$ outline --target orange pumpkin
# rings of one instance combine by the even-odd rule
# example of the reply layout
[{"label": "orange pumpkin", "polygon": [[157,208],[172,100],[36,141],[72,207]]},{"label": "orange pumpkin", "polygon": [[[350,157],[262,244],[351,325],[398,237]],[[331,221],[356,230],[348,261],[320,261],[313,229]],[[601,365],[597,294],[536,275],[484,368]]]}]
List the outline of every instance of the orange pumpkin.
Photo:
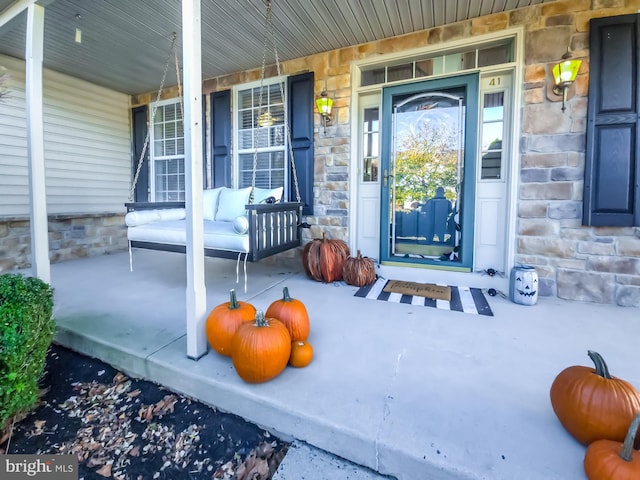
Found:
[{"label": "orange pumpkin", "polygon": [[210,346],[217,352],[222,355],[231,356],[231,342],[238,328],[242,323],[252,321],[255,317],[256,310],[254,306],[246,302],[238,301],[236,296],[235,289],[230,290],[230,301],[216,306],[210,313],[206,321],[206,333]]},{"label": "orange pumpkin", "polygon": [[323,239],[315,239],[305,245],[302,254],[303,266],[308,276],[314,280],[329,283],[342,279],[342,274],[344,262],[349,256],[349,249],[347,245],[344,241],[337,239],[328,239],[323,232]]},{"label": "orange pumpkin", "polygon": [[360,250],[358,250],[356,258],[350,257],[345,261],[343,268],[343,279],[347,284],[360,287],[368,285],[376,281],[375,265],[372,259],[367,257],[362,257]]},{"label": "orange pumpkin", "polygon": [[291,352],[291,338],[285,325],[277,319],[265,318],[263,311],[257,310],[255,316],[255,322],[243,323],[238,329],[232,341],[232,362],[238,374],[246,383],[259,383],[268,381],[276,377],[286,368]]},{"label": "orange pumpkin", "polygon": [[553,409],[564,428],[581,443],[587,445],[597,440],[606,439],[622,442],[625,438],[629,424],[640,409],[640,393],[629,383],[624,380],[611,376],[604,360],[597,352],[589,351],[588,355],[595,364],[595,369],[582,366],[571,366],[562,371],[555,379],[551,387],[550,396]]},{"label": "orange pumpkin", "polygon": [[275,301],[267,308],[265,315],[268,318],[275,318],[281,321],[288,329],[293,341],[297,340],[306,341],[308,337],[310,329],[309,315],[303,302],[297,299],[291,298],[287,287],[283,287],[283,298]]},{"label": "orange pumpkin", "polygon": [[310,364],[313,358],[314,353],[311,344],[303,341],[293,341],[291,345],[291,352],[289,362],[290,365],[297,368],[301,368],[305,367]]},{"label": "orange pumpkin", "polygon": [[633,445],[640,423],[640,411],[635,417],[628,430],[625,439],[623,443],[606,439],[598,440],[589,445],[587,449],[584,461],[584,466],[585,472],[589,480],[636,480],[640,479],[640,452],[633,449]]}]

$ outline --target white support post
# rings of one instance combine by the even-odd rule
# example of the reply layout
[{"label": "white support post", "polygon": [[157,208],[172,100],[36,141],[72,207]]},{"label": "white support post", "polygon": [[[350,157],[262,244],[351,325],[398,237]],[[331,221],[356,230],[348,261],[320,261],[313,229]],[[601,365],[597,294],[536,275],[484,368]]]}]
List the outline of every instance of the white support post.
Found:
[{"label": "white support post", "polygon": [[27,140],[30,206],[31,254],[31,262],[35,276],[45,282],[50,283],[50,268],[48,234],[48,221],[46,203],[46,191],[44,153],[43,114],[43,78],[44,16],[45,10],[41,5],[29,4],[27,11],[26,53],[26,101],[27,123]]},{"label": "white support post", "polygon": [[203,198],[202,101],[201,39],[201,0],[182,0],[183,75],[184,95],[184,110],[186,209],[187,234],[186,243],[187,275],[186,312],[187,356],[196,360],[207,353],[206,322],[206,295],[204,265],[203,210]]}]

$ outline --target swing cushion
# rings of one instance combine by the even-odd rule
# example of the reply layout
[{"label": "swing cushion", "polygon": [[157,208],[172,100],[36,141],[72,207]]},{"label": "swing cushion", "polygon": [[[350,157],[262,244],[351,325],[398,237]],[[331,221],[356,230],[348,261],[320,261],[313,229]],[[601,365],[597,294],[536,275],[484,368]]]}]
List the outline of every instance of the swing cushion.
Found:
[{"label": "swing cushion", "polygon": [[172,209],[140,210],[127,213],[125,217],[125,222],[128,227],[135,227],[155,222],[174,220],[181,220],[186,218],[186,213],[184,208],[174,208]]},{"label": "swing cushion", "polygon": [[221,221],[232,222],[239,216],[246,214],[246,206],[249,202],[251,187],[239,189],[233,189],[224,187],[219,194],[218,206],[215,216],[215,221]]},{"label": "swing cushion", "polygon": [[[184,220],[170,220],[159,222],[154,222],[134,227],[128,229],[128,240],[173,245],[186,245],[186,221]],[[233,229],[233,222],[225,222],[204,220],[204,246],[211,249],[232,251],[239,252],[249,252],[249,235],[240,235]]]}]

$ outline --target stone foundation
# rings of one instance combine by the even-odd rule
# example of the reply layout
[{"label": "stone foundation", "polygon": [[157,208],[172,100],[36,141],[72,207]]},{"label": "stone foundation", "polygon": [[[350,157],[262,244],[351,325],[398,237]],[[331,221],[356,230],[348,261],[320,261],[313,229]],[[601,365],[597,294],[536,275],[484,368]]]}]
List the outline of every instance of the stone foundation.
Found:
[{"label": "stone foundation", "polygon": [[[127,247],[127,240],[123,214],[79,214],[75,215],[65,215],[49,216],[49,256],[52,263],[79,258],[125,251]],[[0,273],[18,269],[31,268],[30,247],[31,241],[30,222],[28,218],[11,217],[0,219]]]}]

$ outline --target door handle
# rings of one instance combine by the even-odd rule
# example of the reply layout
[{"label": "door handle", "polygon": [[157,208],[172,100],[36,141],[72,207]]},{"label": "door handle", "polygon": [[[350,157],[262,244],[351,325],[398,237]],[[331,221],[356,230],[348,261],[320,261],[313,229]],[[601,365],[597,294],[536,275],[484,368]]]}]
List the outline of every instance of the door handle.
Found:
[{"label": "door handle", "polygon": [[383,175],[383,186],[386,188],[388,186],[388,182],[389,178],[393,178],[394,176],[389,174],[387,169],[385,169]]}]

